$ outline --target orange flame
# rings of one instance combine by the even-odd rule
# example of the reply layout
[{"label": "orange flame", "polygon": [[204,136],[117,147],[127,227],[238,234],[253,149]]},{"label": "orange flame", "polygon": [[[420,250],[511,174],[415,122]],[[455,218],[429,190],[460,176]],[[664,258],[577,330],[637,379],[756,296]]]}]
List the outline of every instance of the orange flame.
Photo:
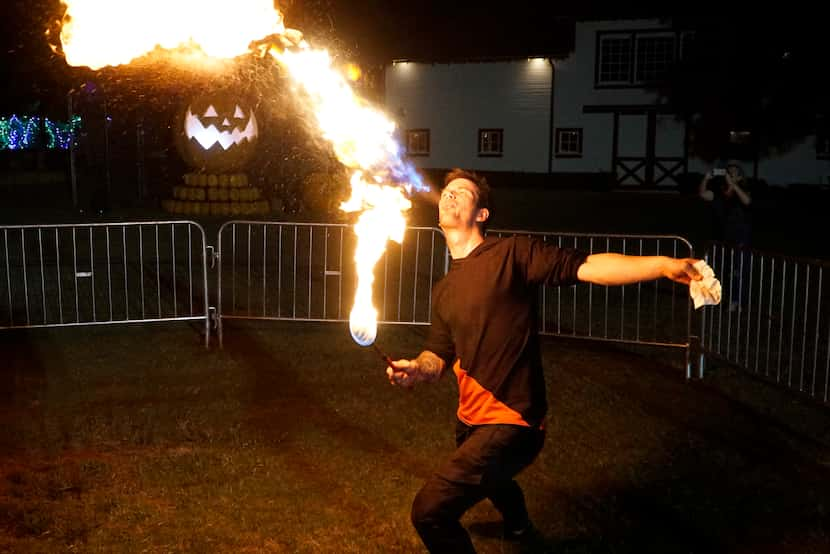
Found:
[{"label": "orange flame", "polygon": [[93,69],[126,64],[158,48],[170,50],[180,48],[202,53],[211,58],[227,59],[248,53],[250,41],[285,32],[282,14],[274,8],[273,0],[155,0],[61,0],[67,8],[61,32],[62,48],[68,64],[75,66],[87,66]]},{"label": "orange flame", "polygon": [[355,341],[364,346],[374,343],[377,332],[377,312],[372,303],[373,269],[384,251],[388,240],[402,241],[406,223],[404,212],[411,208],[411,203],[404,194],[404,190],[421,189],[425,188],[415,170],[401,159],[399,145],[394,137],[395,124],[384,114],[356,96],[346,77],[332,67],[332,60],[326,51],[309,49],[306,44],[296,49],[283,50],[272,48],[269,52],[286,67],[292,79],[302,87],[307,107],[314,115],[324,138],[330,142],[340,162],[355,171],[351,180],[352,191],[351,198],[340,206],[345,212],[362,211],[354,230],[359,239],[354,259],[357,265],[358,283],[354,306],[350,315],[350,331]]},{"label": "orange flame", "polygon": [[304,104],[341,163],[353,170],[351,197],[340,206],[343,211],[362,211],[355,228],[358,240],[355,256],[359,282],[349,322],[352,336],[361,345],[373,344],[377,332],[377,312],[372,303],[373,268],[384,251],[388,240],[402,241],[406,223],[404,213],[412,206],[405,193],[428,190],[414,168],[401,157],[401,149],[394,137],[395,123],[355,94],[349,83],[360,77],[359,67],[349,65],[343,73],[334,68],[328,51],[312,49],[299,31],[284,28],[282,14],[273,7],[273,0],[146,0],[139,2],[120,0],[63,0],[67,12],[61,34],[64,54],[69,65],[84,65],[96,69],[104,66],[125,64],[159,47],[166,49],[189,49],[212,58],[232,58],[251,51],[251,43],[263,54],[267,52],[286,68],[291,78],[299,87]]}]

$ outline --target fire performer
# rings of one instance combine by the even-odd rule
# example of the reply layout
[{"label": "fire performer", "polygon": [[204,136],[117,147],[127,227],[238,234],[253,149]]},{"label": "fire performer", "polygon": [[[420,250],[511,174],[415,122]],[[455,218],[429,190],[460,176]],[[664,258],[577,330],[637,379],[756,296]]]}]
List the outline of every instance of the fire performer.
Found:
[{"label": "fire performer", "polygon": [[490,189],[485,179],[471,171],[456,169],[446,175],[439,203],[439,225],[444,232],[452,260],[448,274],[434,286],[432,320],[425,348],[415,359],[394,360],[386,370],[391,383],[405,387],[437,381],[449,366],[453,368],[459,387],[456,432],[457,449],[425,483],[414,499],[411,514],[413,524],[429,552],[475,552],[469,536],[458,520],[469,508],[488,497],[504,518],[504,537],[520,539],[534,534],[522,491],[514,477],[535,460],[545,441],[546,392],[539,342],[534,323],[536,284],[566,286],[584,282],[606,285],[621,285],[664,278],[685,284],[702,277],[692,265],[699,260],[652,256],[630,256],[611,253],[591,254],[574,249],[560,248],[529,237],[494,238],[484,236],[490,212]]}]

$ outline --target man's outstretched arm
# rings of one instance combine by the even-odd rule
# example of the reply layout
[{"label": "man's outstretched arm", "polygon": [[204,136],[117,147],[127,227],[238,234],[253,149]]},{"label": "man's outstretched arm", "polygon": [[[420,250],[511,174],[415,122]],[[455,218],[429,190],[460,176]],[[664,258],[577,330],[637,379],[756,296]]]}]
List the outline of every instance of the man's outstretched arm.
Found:
[{"label": "man's outstretched arm", "polygon": [[387,367],[387,374],[391,383],[409,388],[418,382],[433,382],[438,380],[442,374],[446,364],[441,358],[429,350],[424,350],[417,358],[410,360],[404,359],[393,361],[391,366]]},{"label": "man's outstretched arm", "polygon": [[664,277],[683,284],[688,284],[693,280],[698,280],[703,278],[693,266],[699,260],[691,258],[684,259],[661,256],[634,256],[611,253],[601,253],[588,256],[583,264],[579,267],[577,275],[580,281],[603,285],[622,285],[652,280]]}]

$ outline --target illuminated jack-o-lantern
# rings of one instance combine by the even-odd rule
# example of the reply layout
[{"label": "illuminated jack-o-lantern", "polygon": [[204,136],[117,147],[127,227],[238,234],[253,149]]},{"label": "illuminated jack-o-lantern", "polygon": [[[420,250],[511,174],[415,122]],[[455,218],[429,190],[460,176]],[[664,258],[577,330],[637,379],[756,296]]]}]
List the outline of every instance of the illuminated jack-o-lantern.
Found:
[{"label": "illuminated jack-o-lantern", "polygon": [[196,169],[215,173],[228,172],[241,168],[253,155],[259,132],[254,110],[248,103],[227,94],[207,94],[196,98],[186,107],[177,130],[179,150],[184,159]]}]

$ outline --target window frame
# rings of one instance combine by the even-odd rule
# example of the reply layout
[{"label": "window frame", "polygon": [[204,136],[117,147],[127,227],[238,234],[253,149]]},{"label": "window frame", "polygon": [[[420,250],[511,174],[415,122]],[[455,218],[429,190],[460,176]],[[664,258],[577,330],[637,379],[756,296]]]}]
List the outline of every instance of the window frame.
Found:
[{"label": "window frame", "polygon": [[[428,157],[431,153],[431,136],[430,129],[425,128],[406,129],[406,155],[412,157]],[[422,133],[425,137],[425,149],[414,151],[410,148],[413,142],[413,135]]]},{"label": "window frame", "polygon": [[[670,37],[673,43],[671,48],[672,56],[671,65],[676,63],[681,59],[684,41],[693,34],[689,31],[666,29],[658,29],[610,30],[601,30],[596,32],[595,56],[594,65],[594,89],[634,88],[644,88],[659,82],[659,80],[637,80],[640,47],[641,41],[648,38]],[[630,41],[629,50],[629,59],[626,80],[601,80],[601,71],[603,58],[602,53],[603,41],[610,39],[626,39]]]},{"label": "window frame", "polygon": [[[555,133],[555,157],[560,158],[583,158],[584,134],[583,128],[569,127],[557,127]],[[562,151],[562,138],[565,133],[577,133],[577,145],[578,151]]]},{"label": "window frame", "polygon": [[[477,152],[479,157],[503,157],[504,151],[504,128],[479,128],[478,133]],[[482,149],[483,143],[483,135],[486,133],[499,133],[499,147],[498,151],[486,151]]]}]

